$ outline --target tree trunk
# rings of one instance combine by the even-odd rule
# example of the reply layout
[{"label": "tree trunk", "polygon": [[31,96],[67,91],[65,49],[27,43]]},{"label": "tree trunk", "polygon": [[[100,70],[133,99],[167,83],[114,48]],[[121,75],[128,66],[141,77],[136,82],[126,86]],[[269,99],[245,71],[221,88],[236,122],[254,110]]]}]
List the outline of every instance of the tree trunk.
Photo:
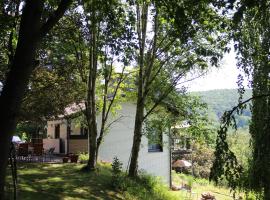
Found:
[{"label": "tree trunk", "polygon": [[[144,81],[146,77],[145,76],[145,61],[144,56],[146,37],[147,24],[148,12],[148,3],[144,2],[141,8],[139,4],[136,5],[137,21],[137,31],[139,42],[139,49],[140,49],[138,58],[138,62],[140,70],[139,69],[138,84],[138,93],[136,111],[135,122],[134,129],[133,144],[131,152],[131,156],[128,176],[133,177],[137,176],[138,168],[138,160],[140,148],[142,133],[142,129],[144,118],[145,99],[146,97],[144,91],[147,86]],[[141,12],[140,10],[142,10],[142,14]]]},{"label": "tree trunk", "polygon": [[40,26],[40,20],[43,7],[43,1],[31,0],[33,1],[27,1],[22,16],[17,47],[12,64],[3,88],[0,99],[0,111],[1,109],[0,118],[0,170],[0,199],[4,199],[4,193],[5,177],[8,157],[9,147],[11,139],[16,127],[16,121],[21,103],[26,90],[30,75],[34,67],[35,52],[37,48],[38,42],[38,33]]},{"label": "tree trunk", "polygon": [[103,138],[104,133],[104,129],[103,131],[101,127],[101,129],[100,134],[98,138],[97,137],[96,151],[96,160],[98,160],[99,149]]},{"label": "tree trunk", "polygon": [[131,177],[133,177],[137,176],[138,168],[138,160],[140,148],[141,141],[142,135],[142,131],[144,112],[144,102],[141,102],[141,98],[140,100],[138,97],[136,114],[135,123],[133,140],[133,144],[131,152],[131,158],[129,167],[129,171],[128,175]]},{"label": "tree trunk", "polygon": [[[96,155],[97,151],[96,140],[97,134],[95,130],[97,129],[95,128],[94,128],[91,130],[92,132],[90,136],[89,145],[89,158],[87,166],[87,169],[91,171],[95,170],[96,164]],[[95,125],[94,125],[95,127],[97,126]]]}]

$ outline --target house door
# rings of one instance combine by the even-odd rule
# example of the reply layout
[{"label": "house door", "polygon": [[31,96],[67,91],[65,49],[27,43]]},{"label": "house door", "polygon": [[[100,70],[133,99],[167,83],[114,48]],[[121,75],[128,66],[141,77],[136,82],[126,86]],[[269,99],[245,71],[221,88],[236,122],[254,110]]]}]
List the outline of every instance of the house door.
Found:
[{"label": "house door", "polygon": [[65,153],[65,140],[60,138],[60,153]]}]

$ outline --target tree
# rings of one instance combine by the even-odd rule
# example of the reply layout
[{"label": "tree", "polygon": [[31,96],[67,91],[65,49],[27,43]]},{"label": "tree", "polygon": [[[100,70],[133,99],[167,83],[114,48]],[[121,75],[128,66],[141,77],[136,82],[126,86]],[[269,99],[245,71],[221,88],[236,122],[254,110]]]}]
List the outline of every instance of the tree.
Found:
[{"label": "tree", "polygon": [[[224,32],[221,25],[223,20],[211,7],[208,1],[173,1],[164,1],[135,1],[134,9],[136,13],[136,24],[138,51],[136,58],[138,69],[136,114],[134,132],[133,143],[129,168],[129,176],[133,177],[137,175],[138,159],[142,134],[143,121],[153,112],[158,105],[179,83],[184,77],[189,70],[196,68],[204,69],[207,65],[207,61],[216,64],[221,54],[220,49],[223,49],[226,44],[223,36],[217,36],[217,30]],[[145,111],[151,92],[155,97],[155,103]],[[203,42],[201,38],[205,39]]]},{"label": "tree", "polygon": [[[61,18],[71,2],[71,0],[63,0],[59,3],[58,7],[48,19],[42,15],[45,5],[44,1],[27,0],[23,8],[20,22],[20,26],[16,48],[14,55],[12,58],[10,66],[0,97],[0,107],[1,111],[0,118],[1,123],[0,126],[0,152],[1,156],[0,161],[0,199],[4,199],[4,189],[5,175],[10,141],[16,126],[16,121],[23,97],[25,93],[30,75],[32,71],[38,64],[35,60],[36,51],[41,41],[44,37],[58,21]],[[2,2],[1,12],[5,12],[5,6]]]},{"label": "tree", "polygon": [[[231,9],[235,10],[232,20],[232,35],[235,42],[235,48],[237,51],[238,66],[250,77],[250,81],[252,88],[252,98],[243,101],[243,89],[240,78],[240,95],[239,104],[230,111],[225,113],[223,123],[219,132],[217,141],[217,145],[215,154],[216,158],[212,170],[212,178],[217,181],[223,174],[228,180],[230,186],[235,190],[237,187],[246,189],[248,191],[252,190],[256,192],[260,199],[270,199],[270,178],[269,180],[270,168],[269,161],[270,155],[269,132],[269,46],[269,11],[268,7],[270,2],[266,0],[262,1],[241,1],[235,4],[235,1],[217,2],[225,8],[225,12]],[[236,111],[240,113],[243,108],[245,108],[247,103],[252,100],[252,116],[250,128],[251,139],[252,155],[249,168],[247,172],[243,171],[235,156],[228,147],[226,139],[227,137],[227,128],[230,124],[235,126],[233,112]]]},{"label": "tree", "polygon": [[[85,105],[82,109],[83,119],[83,124],[88,128],[89,140],[89,162],[85,169],[90,170],[95,169],[96,162],[98,155],[98,150],[101,144],[105,134],[108,130],[112,122],[108,121],[110,116],[116,108],[122,99],[121,93],[128,91],[123,91],[123,82],[127,75],[126,71],[126,67],[131,54],[129,50],[133,44],[128,43],[131,40],[130,16],[128,16],[128,9],[125,4],[120,1],[113,0],[107,2],[95,0],[96,1],[81,2],[66,16],[55,29],[56,35],[59,39],[59,43],[54,45],[51,52],[58,52],[59,56],[54,53],[50,53],[50,63],[58,62],[58,65],[67,66],[70,70],[74,80],[79,89],[79,97],[74,102],[78,104],[84,103]],[[120,73],[116,73],[115,63],[122,64]],[[96,122],[99,113],[101,117],[101,127],[98,129]],[[63,38],[63,33],[67,36]]]}]

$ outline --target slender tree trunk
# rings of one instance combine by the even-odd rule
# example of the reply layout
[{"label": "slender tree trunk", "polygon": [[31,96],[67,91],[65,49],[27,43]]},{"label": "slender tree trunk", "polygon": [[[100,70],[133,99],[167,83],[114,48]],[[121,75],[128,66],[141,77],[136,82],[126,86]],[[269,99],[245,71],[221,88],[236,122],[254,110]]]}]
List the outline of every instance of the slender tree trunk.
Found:
[{"label": "slender tree trunk", "polygon": [[[95,170],[96,166],[96,155],[97,151],[96,144],[96,139],[97,135],[95,130],[97,129],[93,128],[92,132],[90,137],[89,146],[89,158],[88,162],[87,167],[90,171]],[[91,127],[95,127],[94,126],[96,127],[97,126],[95,125]]]},{"label": "slender tree trunk", "polygon": [[[101,126],[99,134],[99,137],[97,138],[96,155],[96,161],[98,158],[99,148],[103,139],[105,130],[105,126],[107,119],[106,111],[107,107],[107,98],[108,88],[109,80],[107,80],[111,77],[110,76],[109,74],[109,78],[108,76],[105,76],[105,84],[103,98],[103,102],[101,118],[102,118],[101,122]],[[110,71],[110,74],[112,73],[112,68]],[[116,96],[112,97],[115,98],[115,97]],[[109,110],[108,111],[109,113]]]},{"label": "slender tree trunk", "polygon": [[99,136],[97,139],[96,150],[96,160],[98,160],[99,149],[102,141],[103,140],[104,132],[104,125],[106,125],[102,123],[101,127],[102,125]]},{"label": "slender tree trunk", "polygon": [[142,135],[143,118],[144,114],[144,103],[140,102],[138,98],[137,105],[136,115],[135,122],[134,133],[133,140],[133,144],[131,152],[131,158],[129,167],[129,171],[128,175],[131,177],[133,177],[137,176],[138,168],[138,160],[140,148],[141,141]]},{"label": "slender tree trunk", "polygon": [[[88,164],[87,168],[91,171],[95,169],[96,165],[96,146],[97,132],[96,115],[96,110],[95,93],[95,85],[96,84],[92,83],[93,85],[91,97],[91,105],[92,115],[89,120],[90,120],[90,126],[91,128],[89,134],[90,132],[89,149],[89,157]],[[92,81],[95,82],[95,81],[96,80]]]},{"label": "slender tree trunk", "polygon": [[34,67],[35,52],[37,48],[38,43],[38,39],[37,35],[40,27],[40,20],[43,7],[43,1],[27,1],[25,8],[24,7],[20,28],[18,42],[17,47],[12,64],[3,88],[0,99],[0,111],[1,109],[0,118],[0,170],[0,199],[4,199],[4,190],[5,178],[7,163],[10,141],[16,127],[16,121],[21,103],[26,90],[30,75]]},{"label": "slender tree trunk", "polygon": [[97,29],[95,4],[93,1],[90,10],[91,10],[90,27],[89,25],[90,35],[90,40],[89,61],[89,71],[88,86],[87,105],[88,107],[87,112],[87,117],[89,132],[89,158],[88,163],[86,168],[91,171],[95,169],[96,167],[96,159],[97,143],[96,145],[97,138],[97,134],[96,113],[96,93],[95,91],[96,87],[97,65]]},{"label": "slender tree trunk", "polygon": [[138,61],[139,67],[140,67],[138,79],[138,93],[136,111],[134,130],[133,143],[131,152],[131,156],[128,176],[133,177],[137,176],[138,168],[138,160],[139,154],[142,135],[142,129],[144,118],[145,99],[146,97],[144,91],[146,87],[147,89],[147,85],[145,85],[145,61],[144,56],[146,37],[147,24],[148,12],[148,3],[144,2],[143,1],[143,5],[140,7],[138,3],[136,7],[137,17],[137,32],[139,41],[140,53],[139,51]]}]

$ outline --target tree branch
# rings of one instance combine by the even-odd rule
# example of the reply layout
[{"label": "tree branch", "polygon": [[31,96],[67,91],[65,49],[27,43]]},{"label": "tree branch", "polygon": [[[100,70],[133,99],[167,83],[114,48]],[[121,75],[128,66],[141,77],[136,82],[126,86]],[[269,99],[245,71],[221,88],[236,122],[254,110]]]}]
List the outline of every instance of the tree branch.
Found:
[{"label": "tree branch", "polygon": [[53,27],[60,19],[64,14],[65,12],[72,2],[72,0],[61,0],[58,7],[54,12],[42,26],[40,29],[39,36],[41,38],[43,38]]},{"label": "tree branch", "polygon": [[155,103],[152,107],[146,114],[143,118],[143,122],[153,111],[161,102],[162,101],[168,96],[171,91],[172,93],[172,91],[177,84],[177,83],[184,73],[185,72],[181,73],[174,79],[172,84],[164,91],[167,91],[162,94],[164,95],[161,95],[161,96]]}]

